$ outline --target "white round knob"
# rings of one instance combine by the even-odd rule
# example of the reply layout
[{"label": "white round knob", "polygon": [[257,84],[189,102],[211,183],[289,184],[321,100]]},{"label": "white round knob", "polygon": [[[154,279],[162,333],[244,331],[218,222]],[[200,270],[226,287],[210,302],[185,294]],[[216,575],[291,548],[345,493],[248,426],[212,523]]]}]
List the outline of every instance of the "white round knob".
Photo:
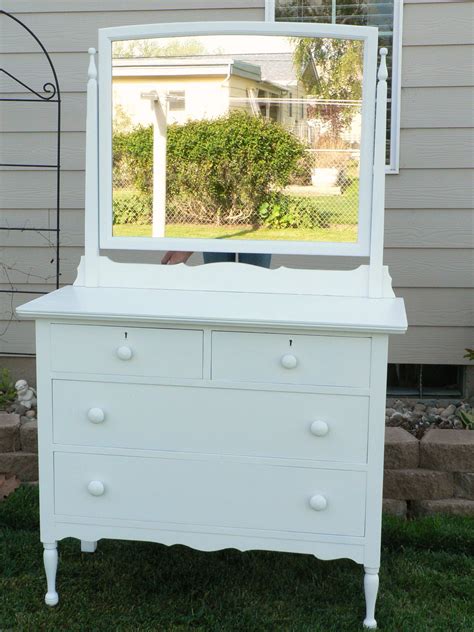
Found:
[{"label": "white round knob", "polygon": [[127,346],[122,346],[118,348],[116,352],[118,357],[122,360],[128,360],[132,358],[133,354],[133,352],[131,348]]},{"label": "white round knob", "polygon": [[101,496],[104,494],[105,490],[104,484],[100,481],[92,481],[88,484],[87,488],[90,494],[94,496]]},{"label": "white round knob", "polygon": [[105,414],[103,410],[100,408],[95,407],[90,409],[89,410],[87,414],[88,419],[93,423],[97,424],[103,422],[105,418]]},{"label": "white round knob", "polygon": [[284,368],[288,369],[292,369],[296,367],[298,363],[298,362],[297,358],[293,355],[291,354],[287,354],[281,357],[281,364]]},{"label": "white round knob", "polygon": [[316,511],[321,511],[326,509],[328,504],[326,498],[322,495],[317,494],[311,497],[309,503],[312,509]]},{"label": "white round knob", "polygon": [[327,435],[329,431],[329,427],[327,423],[321,420],[315,420],[311,425],[310,430],[313,435],[320,437]]}]

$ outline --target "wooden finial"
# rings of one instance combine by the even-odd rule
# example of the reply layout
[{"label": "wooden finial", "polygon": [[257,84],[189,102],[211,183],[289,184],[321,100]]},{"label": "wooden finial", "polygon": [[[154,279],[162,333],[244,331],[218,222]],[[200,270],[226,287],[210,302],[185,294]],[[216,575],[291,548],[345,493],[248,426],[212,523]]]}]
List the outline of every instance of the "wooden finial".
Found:
[{"label": "wooden finial", "polygon": [[387,48],[381,48],[379,52],[380,52],[381,59],[379,68],[378,73],[378,80],[386,81],[388,77],[388,71],[386,61],[386,57],[388,53],[388,52]]},{"label": "wooden finial", "polygon": [[88,49],[88,53],[90,56],[90,60],[88,70],[88,78],[91,79],[96,79],[97,77],[97,70],[95,62],[96,49],[94,48],[90,48]]}]

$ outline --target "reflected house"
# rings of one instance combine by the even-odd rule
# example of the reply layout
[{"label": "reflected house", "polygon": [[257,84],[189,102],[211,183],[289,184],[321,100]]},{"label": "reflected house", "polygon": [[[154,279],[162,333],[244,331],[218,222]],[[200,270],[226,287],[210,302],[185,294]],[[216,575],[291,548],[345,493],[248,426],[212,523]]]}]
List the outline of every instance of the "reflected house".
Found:
[{"label": "reflected house", "polygon": [[[154,115],[144,95],[155,92],[167,98],[167,124],[184,123],[188,120],[219,117],[237,109],[244,109],[250,113],[274,120],[303,139],[308,139],[309,132],[306,107],[303,101],[307,95],[302,81],[298,80],[291,53],[264,53],[260,54],[218,55],[200,55],[183,57],[139,58],[113,59],[113,88],[114,124],[119,129],[129,129],[137,125],[150,125]],[[303,73],[313,73],[317,78],[316,67],[311,62]]]}]

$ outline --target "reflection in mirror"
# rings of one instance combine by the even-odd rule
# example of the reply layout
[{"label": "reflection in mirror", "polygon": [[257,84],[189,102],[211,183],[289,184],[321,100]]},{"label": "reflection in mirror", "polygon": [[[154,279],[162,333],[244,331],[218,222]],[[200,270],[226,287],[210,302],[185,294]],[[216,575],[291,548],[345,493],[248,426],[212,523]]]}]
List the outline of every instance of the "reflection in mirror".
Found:
[{"label": "reflection in mirror", "polygon": [[212,36],[162,38],[113,42],[113,236],[211,238],[343,242],[356,243],[358,235],[363,45],[359,41],[301,37],[216,35]]}]

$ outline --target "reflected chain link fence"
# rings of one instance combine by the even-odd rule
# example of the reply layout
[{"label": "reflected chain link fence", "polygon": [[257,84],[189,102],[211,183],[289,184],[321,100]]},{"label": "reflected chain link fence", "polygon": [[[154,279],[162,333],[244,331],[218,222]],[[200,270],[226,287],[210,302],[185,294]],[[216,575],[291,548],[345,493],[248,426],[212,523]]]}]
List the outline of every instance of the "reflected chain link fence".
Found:
[{"label": "reflected chain link fence", "polygon": [[[194,226],[205,232],[206,227],[225,226],[229,228],[268,229],[274,232],[274,238],[287,238],[289,230],[294,230],[296,239],[316,239],[328,241],[353,242],[357,240],[360,153],[358,149],[307,149],[311,169],[261,206],[256,212],[237,215],[221,223],[216,215],[211,215],[204,202],[198,199],[184,201],[169,200],[166,215],[166,226],[179,236],[180,228],[183,235]],[[149,226],[151,231],[153,208],[152,193],[143,193],[135,188],[133,173],[123,159],[114,169],[113,186],[114,223],[118,225],[133,224],[143,227]]]}]

